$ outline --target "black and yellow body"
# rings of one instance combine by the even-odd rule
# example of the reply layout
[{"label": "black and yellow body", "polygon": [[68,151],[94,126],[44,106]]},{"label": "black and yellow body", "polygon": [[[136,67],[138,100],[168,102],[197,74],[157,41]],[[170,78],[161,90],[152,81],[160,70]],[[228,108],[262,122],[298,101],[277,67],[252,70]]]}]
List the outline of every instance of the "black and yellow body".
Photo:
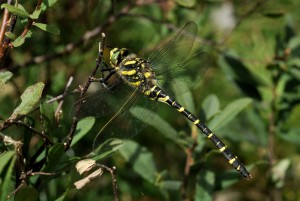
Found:
[{"label": "black and yellow body", "polygon": [[121,49],[115,48],[110,51],[110,64],[112,68],[111,71],[113,73],[117,73],[124,81],[126,83],[133,88],[143,95],[148,96],[152,100],[162,102],[167,104],[176,109],[180,113],[190,120],[196,126],[211,140],[232,166],[238,171],[246,178],[251,178],[251,176],[248,172],[245,167],[242,163],[211,130],[194,115],[186,109],[176,101],[171,98],[158,84],[156,76],[154,71],[151,67],[150,63],[144,59],[138,58],[127,49],[123,48]]}]

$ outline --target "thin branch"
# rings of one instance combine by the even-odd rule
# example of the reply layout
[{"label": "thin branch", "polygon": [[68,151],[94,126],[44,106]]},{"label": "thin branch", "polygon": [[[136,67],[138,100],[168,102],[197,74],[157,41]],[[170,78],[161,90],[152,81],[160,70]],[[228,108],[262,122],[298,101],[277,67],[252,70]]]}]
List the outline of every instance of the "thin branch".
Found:
[{"label": "thin branch", "polygon": [[[64,101],[64,99],[60,99],[62,100],[60,101],[57,108],[56,109],[55,114],[55,118],[58,123],[61,116],[61,109],[63,105]],[[73,80],[73,77],[71,76],[68,81],[63,94],[62,95],[64,98],[67,94],[67,92]]]},{"label": "thin branch", "polygon": [[190,176],[190,171],[191,167],[194,163],[193,154],[197,145],[197,133],[196,126],[193,126],[192,129],[192,136],[193,142],[192,146],[191,146],[187,148],[185,154],[186,152],[186,161],[184,170],[184,174],[183,183],[181,189],[181,197],[183,201],[188,200],[187,193],[188,195],[188,184]]},{"label": "thin branch", "polygon": [[113,190],[115,199],[113,200],[117,201],[119,200],[118,195],[118,191],[117,184],[116,175],[115,170],[116,172],[116,167],[114,166],[111,168],[106,166],[102,164],[98,164],[96,165],[104,169],[109,172],[110,172],[112,179]]},{"label": "thin branch", "polygon": [[[94,69],[90,75],[89,78],[82,89],[81,90],[79,98],[79,100],[83,100],[82,99],[86,93],[89,87],[92,82],[92,79],[95,75],[102,61],[103,54],[104,50],[105,40],[105,35],[106,34],[102,33],[102,40],[100,44],[99,42],[99,46],[98,57],[96,61],[96,65],[95,65]],[[79,117],[82,104],[82,101],[79,101],[79,103],[76,108],[76,112],[74,116],[73,115],[73,120],[70,131],[67,137],[65,143],[64,141],[65,150],[68,150],[72,141],[74,135],[77,127]]]},{"label": "thin branch", "polygon": [[17,71],[19,68],[23,68],[28,66],[32,66],[34,64],[39,64],[62,56],[70,53],[78,47],[82,45],[83,44],[85,44],[95,37],[98,37],[101,32],[103,32],[103,29],[106,28],[115,22],[119,18],[124,16],[132,9],[133,5],[134,4],[128,4],[116,15],[114,15],[108,18],[107,21],[91,30],[85,32],[83,36],[78,40],[76,42],[72,42],[66,45],[64,49],[58,52],[52,54],[42,55],[34,57],[30,60],[22,64],[18,64],[13,66],[7,66],[6,68],[13,72]]},{"label": "thin branch", "polygon": [[27,124],[21,121],[17,120],[18,121],[9,121],[5,123],[9,125],[12,124],[19,125],[24,127],[31,131],[35,134],[39,136],[47,143],[51,145],[55,144],[50,140],[48,136],[43,133],[40,132],[35,129]]}]

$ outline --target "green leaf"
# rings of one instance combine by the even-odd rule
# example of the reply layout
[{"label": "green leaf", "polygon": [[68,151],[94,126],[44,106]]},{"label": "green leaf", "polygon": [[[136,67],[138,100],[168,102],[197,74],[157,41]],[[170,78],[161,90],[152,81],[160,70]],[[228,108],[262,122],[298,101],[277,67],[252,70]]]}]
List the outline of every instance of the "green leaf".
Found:
[{"label": "green leaf", "polygon": [[18,47],[22,45],[25,41],[25,37],[19,36],[19,37],[15,39],[12,43],[14,47]]},{"label": "green leaf", "polygon": [[33,19],[38,19],[41,13],[42,13],[42,9],[38,9],[40,10],[34,10],[34,11],[31,15],[30,13],[30,18]]},{"label": "green leaf", "polygon": [[64,155],[65,154],[64,149],[64,145],[62,144],[54,144],[49,150],[48,156],[47,157],[47,161],[43,169],[43,171],[48,172],[53,172],[58,165],[60,160]]},{"label": "green leaf", "polygon": [[195,5],[196,1],[194,0],[176,0],[176,1],[180,6],[187,7],[191,7]]},{"label": "green leaf", "polygon": [[22,188],[21,187],[20,191],[18,191],[15,197],[15,201],[34,201],[38,200],[38,192],[35,188],[28,186],[26,186]]},{"label": "green leaf", "polygon": [[47,7],[51,7],[59,0],[43,0],[42,6],[43,5],[45,5]]},{"label": "green leaf", "polygon": [[5,8],[10,12],[17,15],[22,18],[26,18],[30,16],[28,12],[26,12],[26,11],[23,6],[22,7],[19,3],[19,7],[17,7],[7,4],[2,4],[1,7],[1,9]]},{"label": "green leaf", "polygon": [[82,138],[88,133],[93,126],[95,122],[95,118],[93,117],[87,117],[85,118],[84,118],[79,121],[77,126],[75,135],[72,141],[71,147],[72,146],[73,146]]},{"label": "green leaf", "polygon": [[221,189],[225,189],[228,188],[233,185],[240,181],[240,175],[236,170],[233,169],[229,170],[217,175],[216,181],[217,184],[215,185],[220,186]]},{"label": "green leaf", "polygon": [[8,152],[1,153],[0,158],[1,163],[0,164],[0,174],[2,174],[2,172],[7,164],[9,163],[15,154],[15,151],[6,151]]},{"label": "green leaf", "polygon": [[152,153],[148,151],[145,147],[141,146],[135,142],[133,141],[126,141],[123,146],[119,149],[120,153],[124,158],[124,159],[132,165],[135,172],[139,174],[140,176],[146,180],[151,183],[154,183],[156,178],[156,173],[157,173],[155,164],[154,162]]},{"label": "green leaf", "polygon": [[177,142],[178,136],[178,134],[176,130],[166,121],[157,114],[153,112],[150,110],[143,108],[143,109],[139,107],[135,107],[131,109],[131,111],[133,114],[134,115],[142,121],[144,120],[142,119],[144,118],[139,118],[138,114],[142,113],[139,111],[142,110],[146,110],[148,115],[149,115],[152,117],[150,122],[147,121],[147,122],[144,121],[147,125],[153,126],[155,128],[160,132],[166,137],[174,141],[175,142]]},{"label": "green leaf", "polygon": [[22,100],[21,104],[15,109],[9,119],[12,120],[14,120],[17,116],[21,115],[25,115],[32,111],[34,108],[38,103],[41,97],[44,86],[44,83],[40,82],[38,83],[33,85],[29,87],[25,90],[21,96],[21,100]]},{"label": "green leaf", "polygon": [[11,40],[14,41],[17,37],[14,33],[10,32],[5,32],[5,36]]},{"label": "green leaf", "polygon": [[298,128],[292,128],[287,132],[289,133],[278,133],[277,135],[282,139],[288,142],[292,143],[296,145],[300,145],[300,141],[299,136],[300,129]]},{"label": "green leaf", "polygon": [[15,184],[14,180],[12,180],[12,176],[14,172],[15,161],[16,157],[13,157],[13,161],[12,159],[9,166],[6,170],[4,178],[0,186],[1,187],[0,190],[1,191],[0,196],[0,201],[7,201],[7,196],[10,195],[13,190],[14,190]]},{"label": "green leaf", "polygon": [[289,167],[291,162],[290,159],[281,159],[276,165],[272,167],[272,180],[275,184],[276,188],[282,188],[284,186],[285,180],[285,176],[287,171]]},{"label": "green leaf", "polygon": [[11,78],[13,74],[11,72],[7,71],[2,71],[4,72],[0,72],[0,79],[3,83],[7,83],[7,81]]},{"label": "green leaf", "polygon": [[242,62],[242,61],[235,57],[231,55],[225,54],[222,56],[224,57],[220,57],[220,63],[222,67],[226,67],[223,69],[225,70],[227,75],[231,77],[229,78],[234,80],[234,81],[243,92],[248,96],[254,98],[258,100],[261,100],[261,95],[258,90],[258,86],[263,85],[263,82],[248,69]]},{"label": "green leaf", "polygon": [[2,71],[4,72],[0,72],[0,94],[2,90],[7,82],[12,76],[13,74],[11,72],[7,71]]},{"label": "green leaf", "polygon": [[213,199],[212,200],[213,191],[215,183],[215,174],[211,171],[205,169],[201,171],[200,171],[198,175],[197,176],[196,190],[195,199],[197,201],[212,201]]},{"label": "green leaf", "polygon": [[206,116],[206,120],[208,120],[218,113],[220,112],[220,104],[218,99],[216,95],[212,94],[214,95],[209,95],[208,98],[207,96],[203,102],[202,107],[204,111]]},{"label": "green leaf", "polygon": [[57,35],[60,35],[60,31],[58,27],[54,25],[49,25],[41,23],[34,23],[33,25],[39,28],[44,31]]},{"label": "green leaf", "polygon": [[242,98],[237,100],[236,100],[227,105],[225,109],[218,115],[209,122],[209,126],[212,130],[216,130],[221,128],[223,126],[230,122],[235,116],[247,107],[252,103],[252,99],[248,98]]},{"label": "green leaf", "polygon": [[162,181],[159,183],[159,187],[162,189],[167,190],[178,191],[180,188],[182,184],[182,182],[180,181],[174,181],[172,180],[168,181],[164,180],[166,181]]}]

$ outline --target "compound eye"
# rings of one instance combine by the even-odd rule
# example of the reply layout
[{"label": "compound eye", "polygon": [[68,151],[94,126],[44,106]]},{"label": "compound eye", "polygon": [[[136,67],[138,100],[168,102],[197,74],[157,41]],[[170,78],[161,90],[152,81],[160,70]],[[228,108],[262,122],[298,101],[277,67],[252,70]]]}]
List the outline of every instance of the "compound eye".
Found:
[{"label": "compound eye", "polygon": [[128,49],[124,48],[121,50],[121,55],[123,58],[128,56],[130,53]]}]

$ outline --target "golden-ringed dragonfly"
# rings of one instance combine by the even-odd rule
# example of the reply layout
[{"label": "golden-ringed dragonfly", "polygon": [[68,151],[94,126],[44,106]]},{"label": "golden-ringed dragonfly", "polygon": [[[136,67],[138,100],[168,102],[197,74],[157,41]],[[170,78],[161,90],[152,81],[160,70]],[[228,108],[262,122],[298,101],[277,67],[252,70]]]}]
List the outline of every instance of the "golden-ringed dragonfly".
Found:
[{"label": "golden-ringed dragonfly", "polygon": [[198,30],[197,25],[193,22],[188,22],[177,32],[173,38],[152,53],[147,60],[138,57],[125,48],[112,48],[109,55],[109,65],[105,64],[101,65],[101,78],[97,80],[102,83],[102,87],[101,91],[87,97],[83,104],[82,111],[84,116],[92,115],[97,116],[103,116],[113,112],[112,117],[99,132],[94,141],[94,148],[100,149],[112,142],[117,139],[131,138],[142,130],[146,124],[152,120],[152,111],[156,111],[157,102],[165,103],[175,109],[183,115],[197,127],[211,140],[232,166],[246,178],[251,178],[251,176],[243,164],[226,146],[203,122],[172,98],[176,95],[181,94],[192,88],[197,80],[201,78],[207,68],[208,56],[205,52],[201,52],[188,56],[191,54]]}]

